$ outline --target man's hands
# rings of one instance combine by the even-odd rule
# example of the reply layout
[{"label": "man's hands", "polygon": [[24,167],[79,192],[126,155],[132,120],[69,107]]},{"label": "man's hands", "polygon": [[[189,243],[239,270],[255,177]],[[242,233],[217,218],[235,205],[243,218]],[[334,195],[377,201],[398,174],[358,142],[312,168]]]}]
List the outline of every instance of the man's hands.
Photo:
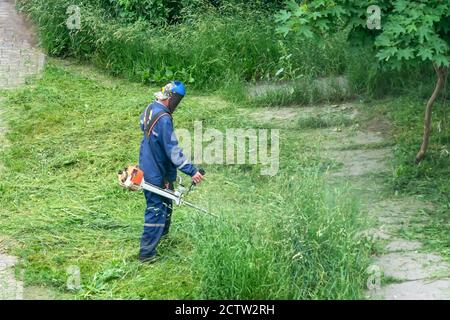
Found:
[{"label": "man's hands", "polygon": [[203,179],[204,176],[198,171],[197,172],[193,177],[192,175],[192,180],[195,184],[199,184]]}]

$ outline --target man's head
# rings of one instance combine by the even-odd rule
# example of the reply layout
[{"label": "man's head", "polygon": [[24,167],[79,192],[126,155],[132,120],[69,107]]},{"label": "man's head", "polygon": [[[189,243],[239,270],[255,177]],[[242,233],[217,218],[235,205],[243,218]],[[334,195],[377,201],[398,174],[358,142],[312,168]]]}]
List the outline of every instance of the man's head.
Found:
[{"label": "man's head", "polygon": [[185,95],[185,88],[183,83],[179,81],[173,81],[162,88],[160,92],[155,93],[155,97],[169,109],[170,113],[173,113],[180,102]]}]

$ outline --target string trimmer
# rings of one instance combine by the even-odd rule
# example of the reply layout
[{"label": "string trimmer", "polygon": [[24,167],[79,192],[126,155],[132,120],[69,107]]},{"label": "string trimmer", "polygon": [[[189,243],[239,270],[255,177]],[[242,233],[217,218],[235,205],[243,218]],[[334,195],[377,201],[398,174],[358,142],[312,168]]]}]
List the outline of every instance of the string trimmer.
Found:
[{"label": "string trimmer", "polygon": [[[177,205],[186,205],[204,213],[208,214],[217,218],[218,216],[210,212],[191,203],[184,200],[183,197],[190,193],[195,187],[195,183],[193,181],[189,188],[184,187],[181,182],[178,185],[178,189],[176,190],[164,189],[157,186],[149,183],[144,180],[144,173],[139,167],[135,166],[129,166],[123,169],[125,170],[119,172],[118,177],[120,185],[125,188],[134,191],[146,190],[159,195],[167,199],[171,200]],[[198,171],[203,175],[205,175],[205,171],[201,169]]]}]

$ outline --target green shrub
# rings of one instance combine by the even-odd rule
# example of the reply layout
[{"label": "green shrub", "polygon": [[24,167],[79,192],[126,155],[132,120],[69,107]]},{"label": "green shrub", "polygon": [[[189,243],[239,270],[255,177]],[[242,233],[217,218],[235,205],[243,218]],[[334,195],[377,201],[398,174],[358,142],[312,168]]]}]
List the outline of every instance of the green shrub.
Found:
[{"label": "green shrub", "polygon": [[[241,91],[246,82],[265,81],[272,82],[298,80],[306,92],[295,92],[287,103],[301,103],[318,101],[331,98],[319,95],[313,99],[309,84],[303,85],[301,81],[346,74],[353,93],[378,97],[393,93],[402,93],[411,89],[429,92],[434,74],[429,65],[422,64],[410,66],[399,71],[377,69],[375,53],[367,48],[349,49],[346,41],[348,33],[344,30],[318,43],[312,40],[301,40],[293,34],[283,38],[276,34],[273,11],[280,4],[276,1],[258,1],[251,5],[242,5],[242,1],[180,1],[175,5],[173,1],[157,0],[138,1],[134,0],[75,0],[70,3],[81,7],[81,30],[69,30],[66,26],[68,3],[62,0],[19,0],[18,6],[32,18],[37,25],[42,46],[50,55],[68,57],[91,61],[114,75],[123,76],[133,80],[160,85],[175,78],[188,82],[190,86],[204,91],[226,88],[227,95],[232,97]],[[145,7],[152,3],[158,3],[152,10],[162,7],[161,12],[146,11]],[[169,12],[176,11],[176,22],[165,21]],[[267,97],[268,105],[272,104],[273,97]],[[335,99],[349,98],[338,94]],[[154,19],[149,16],[161,16]]]}]

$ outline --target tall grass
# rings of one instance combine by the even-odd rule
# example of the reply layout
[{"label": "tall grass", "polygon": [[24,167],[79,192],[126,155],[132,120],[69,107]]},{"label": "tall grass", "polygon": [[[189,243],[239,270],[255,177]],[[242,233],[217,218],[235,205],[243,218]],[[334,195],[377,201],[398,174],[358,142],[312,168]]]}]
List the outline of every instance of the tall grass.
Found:
[{"label": "tall grass", "polygon": [[402,69],[398,70],[391,69],[388,64],[378,61],[375,55],[377,53],[371,48],[361,47],[363,48],[348,48],[348,64],[345,73],[353,92],[364,97],[379,99],[388,96],[408,95],[412,93],[426,96],[430,96],[432,92],[435,80],[435,74],[432,65],[427,62],[417,62],[404,65]]},{"label": "tall grass", "polygon": [[366,278],[365,268],[368,263],[369,246],[355,235],[362,225],[358,215],[358,208],[353,198],[340,191],[327,191],[320,174],[315,170],[306,170],[300,174],[282,174],[271,183],[258,184],[257,190],[253,191],[250,206],[243,211],[231,209],[227,219],[217,221],[197,219],[193,226],[193,267],[195,278],[200,282],[196,292],[200,298],[216,299],[348,299],[360,297],[359,289]]},{"label": "tall grass", "polygon": [[182,22],[173,25],[157,27],[142,19],[132,23],[124,23],[119,19],[115,19],[94,2],[76,1],[72,3],[81,7],[81,30],[70,30],[65,26],[68,17],[66,13],[67,3],[61,0],[33,0],[19,2],[19,7],[31,17],[37,26],[43,48],[53,56],[70,56],[91,61],[115,75],[121,75],[133,80],[160,84],[177,77],[194,87],[209,90],[247,81],[294,79],[307,76],[323,76],[341,73],[345,67],[344,36],[338,35],[330,38],[322,44],[311,41],[302,41],[295,37],[283,39],[276,35],[274,20],[270,12],[246,8],[246,6],[235,6],[231,11],[218,11],[214,9],[186,14]]}]

